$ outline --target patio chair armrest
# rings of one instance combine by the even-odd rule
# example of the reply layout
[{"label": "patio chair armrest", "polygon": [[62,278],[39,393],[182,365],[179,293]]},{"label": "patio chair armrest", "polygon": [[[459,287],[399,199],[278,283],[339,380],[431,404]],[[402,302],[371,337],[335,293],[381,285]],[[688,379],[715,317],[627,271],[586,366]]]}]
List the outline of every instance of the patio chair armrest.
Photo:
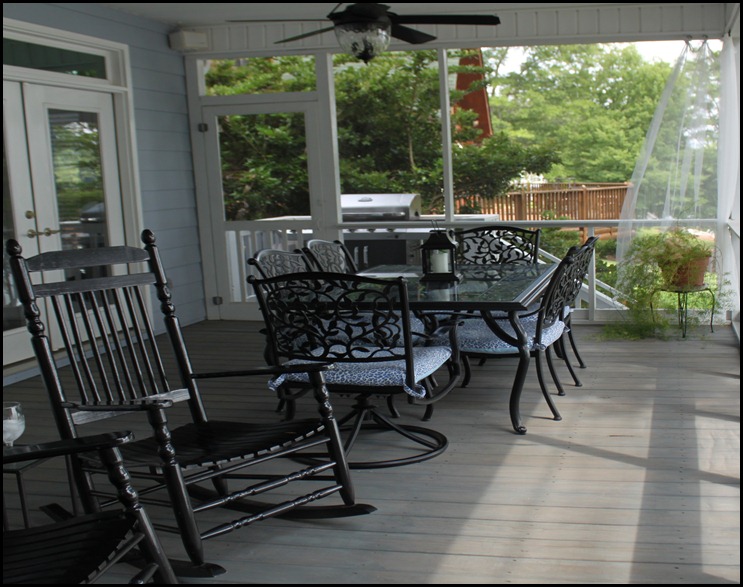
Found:
[{"label": "patio chair armrest", "polygon": [[194,373],[190,376],[194,379],[203,379],[227,377],[250,376],[275,376],[288,373],[309,372],[321,372],[332,368],[331,364],[319,362],[317,363],[306,363],[298,365],[272,366],[260,367],[244,370],[198,373]]}]

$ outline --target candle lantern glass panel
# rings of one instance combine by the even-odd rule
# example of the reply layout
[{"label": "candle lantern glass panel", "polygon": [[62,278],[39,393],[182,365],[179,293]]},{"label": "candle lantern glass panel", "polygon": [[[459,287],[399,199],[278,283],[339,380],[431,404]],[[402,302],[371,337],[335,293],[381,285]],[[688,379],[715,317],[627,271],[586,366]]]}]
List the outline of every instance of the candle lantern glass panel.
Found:
[{"label": "candle lantern glass panel", "polygon": [[423,273],[422,281],[439,281],[454,282],[459,281],[456,264],[456,252],[457,244],[452,230],[432,230],[428,239],[421,247],[421,253]]}]

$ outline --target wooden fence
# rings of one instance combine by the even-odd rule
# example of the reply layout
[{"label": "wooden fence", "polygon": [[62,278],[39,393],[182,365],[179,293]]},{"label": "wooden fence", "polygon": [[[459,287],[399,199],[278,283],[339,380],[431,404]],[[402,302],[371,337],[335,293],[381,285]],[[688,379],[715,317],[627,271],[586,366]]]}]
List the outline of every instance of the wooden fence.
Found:
[{"label": "wooden fence", "polygon": [[457,199],[456,204],[457,210],[481,214],[498,214],[503,221],[543,220],[552,219],[589,220],[610,220],[619,218],[628,187],[627,183],[617,184],[547,184],[527,187],[521,190],[490,198],[472,197]]}]

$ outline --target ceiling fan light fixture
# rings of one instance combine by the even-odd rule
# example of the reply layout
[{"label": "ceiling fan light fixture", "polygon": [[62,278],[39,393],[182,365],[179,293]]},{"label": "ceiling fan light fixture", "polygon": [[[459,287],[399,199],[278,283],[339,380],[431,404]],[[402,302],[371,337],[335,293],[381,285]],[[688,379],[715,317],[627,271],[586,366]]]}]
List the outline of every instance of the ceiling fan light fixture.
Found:
[{"label": "ceiling fan light fixture", "polygon": [[387,49],[391,39],[391,22],[378,21],[376,22],[350,22],[335,25],[335,32],[338,42],[344,51],[367,63]]}]

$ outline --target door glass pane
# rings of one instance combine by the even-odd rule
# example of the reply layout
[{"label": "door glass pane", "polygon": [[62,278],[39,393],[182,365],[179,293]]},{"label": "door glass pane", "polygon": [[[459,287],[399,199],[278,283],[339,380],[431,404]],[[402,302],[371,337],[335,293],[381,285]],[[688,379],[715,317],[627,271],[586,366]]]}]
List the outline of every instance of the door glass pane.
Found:
[{"label": "door glass pane", "polygon": [[225,220],[254,220],[286,216],[310,216],[310,206],[304,113],[280,113],[278,114],[229,115],[218,117],[224,210]]},{"label": "door glass pane", "polygon": [[[3,246],[3,332],[24,326],[22,310],[17,295],[10,272],[7,254]],[[3,144],[3,244],[10,238],[17,238],[15,227],[8,175],[4,139]]]},{"label": "door glass pane", "polygon": [[[96,113],[53,109],[49,111],[52,158],[60,228],[51,228],[51,232],[61,231],[62,250],[106,247],[107,236],[98,116]],[[89,269],[66,273],[68,279],[89,277],[93,276]]]}]

